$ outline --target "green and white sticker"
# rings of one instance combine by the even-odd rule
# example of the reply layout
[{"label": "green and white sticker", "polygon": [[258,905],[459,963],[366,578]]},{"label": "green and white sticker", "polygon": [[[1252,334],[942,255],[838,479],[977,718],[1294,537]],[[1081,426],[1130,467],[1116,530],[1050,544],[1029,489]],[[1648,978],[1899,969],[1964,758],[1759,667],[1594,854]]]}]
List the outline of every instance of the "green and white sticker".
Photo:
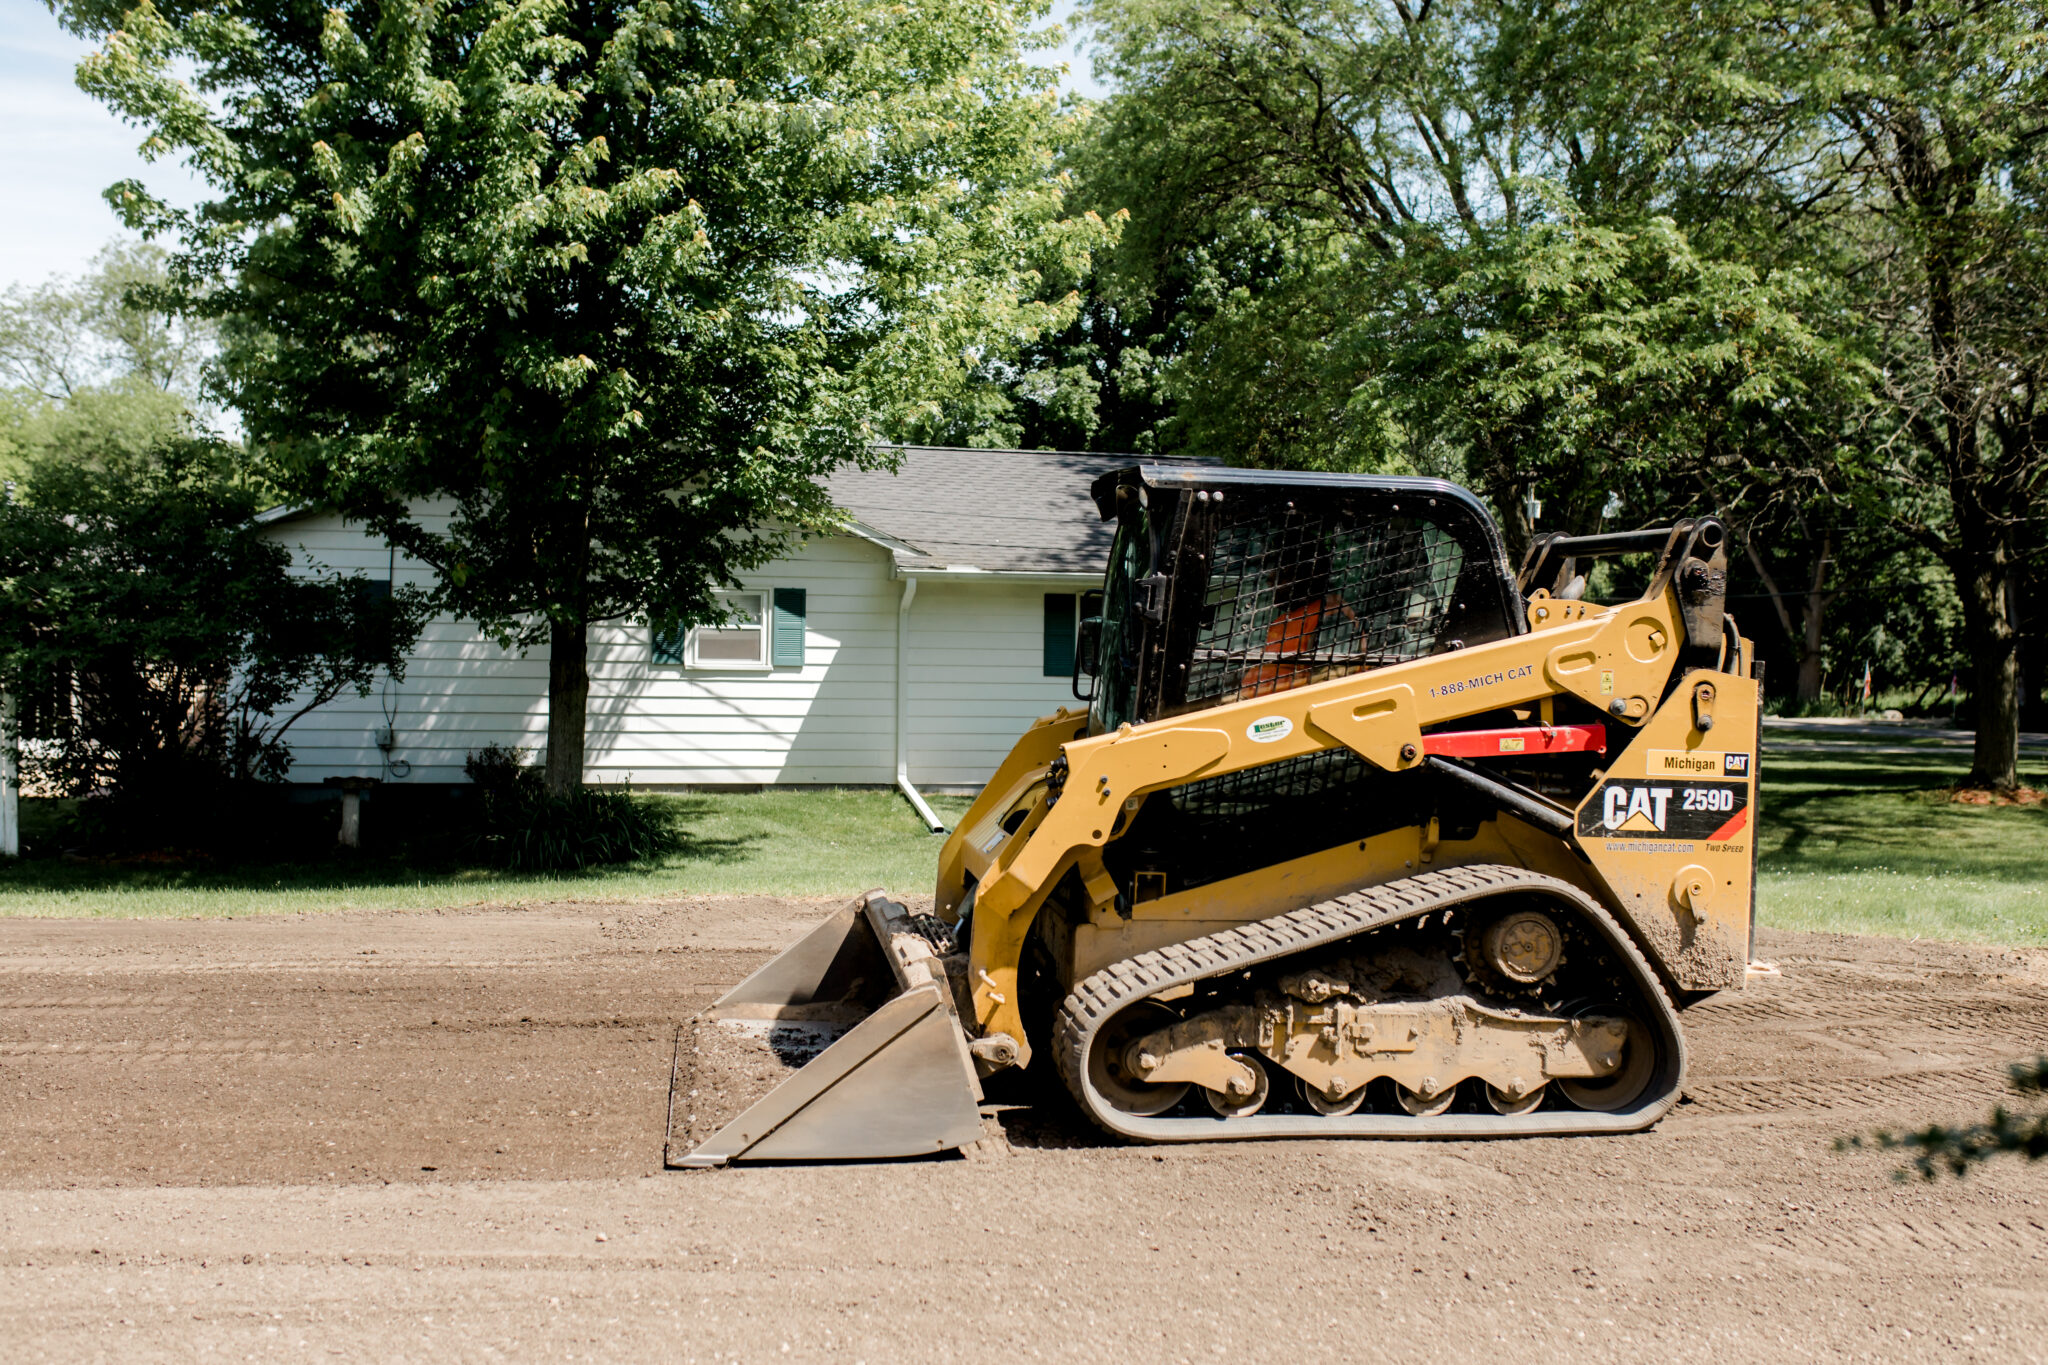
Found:
[{"label": "green and white sticker", "polygon": [[1291,734],[1293,727],[1291,720],[1283,716],[1269,716],[1256,719],[1247,726],[1246,735],[1252,742],[1266,743],[1279,741]]}]

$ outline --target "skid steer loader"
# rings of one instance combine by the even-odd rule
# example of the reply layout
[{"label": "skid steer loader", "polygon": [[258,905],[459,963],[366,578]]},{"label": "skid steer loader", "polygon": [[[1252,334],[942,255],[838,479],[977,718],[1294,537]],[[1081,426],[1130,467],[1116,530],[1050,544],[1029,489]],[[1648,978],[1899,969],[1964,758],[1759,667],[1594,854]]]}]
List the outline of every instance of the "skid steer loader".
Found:
[{"label": "skid steer loader", "polygon": [[[1100,477],[1091,493],[1116,530],[1103,589],[1084,598],[1074,690],[1082,701],[1029,727],[942,848],[933,916],[915,916],[878,891],[861,898],[719,1000],[706,1018],[816,1036],[815,1059],[701,1143],[671,1139],[671,1164],[899,1156],[954,1148],[980,1139],[981,1080],[1005,1069],[1049,1062],[1088,1118],[1119,1137],[1151,1142],[1323,1136],[1404,1137],[1615,1133],[1651,1126],[1678,1100],[1686,1063],[1678,1007],[1745,981],[1753,923],[1760,668],[1727,612],[1724,527],[1705,517],[1662,530],[1536,539],[1517,574],[1482,503],[1456,484],[1422,479],[1137,465]],[[1584,596],[1598,559],[1647,555],[1648,584],[1630,600],[1602,605]]]}]

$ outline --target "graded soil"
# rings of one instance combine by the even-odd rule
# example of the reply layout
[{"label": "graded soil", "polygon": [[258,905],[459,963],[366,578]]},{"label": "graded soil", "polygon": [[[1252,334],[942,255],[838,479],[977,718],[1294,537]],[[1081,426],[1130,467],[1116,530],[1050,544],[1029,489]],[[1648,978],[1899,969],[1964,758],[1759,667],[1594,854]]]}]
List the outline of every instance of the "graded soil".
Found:
[{"label": "graded soil", "polygon": [[1759,947],[1782,971],[1686,1011],[1692,1055],[1686,1102],[1652,1132],[1631,1137],[1447,1143],[1308,1142],[1151,1148],[1111,1145],[1054,1104],[1008,1110],[982,1159],[673,1172],[661,1168],[668,1087],[681,1024],[832,907],[825,902],[730,898],[433,913],[171,922],[0,920],[0,1360],[252,1358],[938,1361],[965,1358],[1203,1360],[2041,1359],[2048,1350],[2048,1164],[1999,1163],[1960,1180],[1894,1182],[1894,1154],[1834,1151],[1837,1137],[1918,1122],[1974,1120],[2004,1096],[2004,1064],[2048,1047],[2048,952],[1766,933]]}]

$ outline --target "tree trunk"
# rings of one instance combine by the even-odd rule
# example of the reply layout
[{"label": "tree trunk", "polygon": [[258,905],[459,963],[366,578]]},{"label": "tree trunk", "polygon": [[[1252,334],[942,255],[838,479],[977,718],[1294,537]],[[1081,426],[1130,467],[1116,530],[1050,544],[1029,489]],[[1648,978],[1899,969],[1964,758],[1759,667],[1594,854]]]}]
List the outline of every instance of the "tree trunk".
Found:
[{"label": "tree trunk", "polygon": [[1821,695],[1823,682],[1824,603],[1818,594],[1809,594],[1803,600],[1801,609],[1802,629],[1794,698],[1801,704],[1816,702]]},{"label": "tree trunk", "polygon": [[1818,700],[1822,693],[1825,612],[1832,595],[1825,592],[1824,587],[1832,555],[1832,533],[1823,535],[1819,553],[1814,564],[1809,588],[1801,604],[1802,633],[1795,696],[1799,703],[1810,703]]},{"label": "tree trunk", "polygon": [[554,622],[550,634],[547,756],[544,776],[546,789],[550,795],[567,796],[583,786],[589,676],[587,664],[587,624]]},{"label": "tree trunk", "polygon": [[2007,792],[2017,786],[2019,683],[2017,635],[2010,610],[2012,598],[2007,585],[2013,566],[2001,537],[1988,536],[1953,567],[1963,604],[1966,644],[1971,660],[1976,729],[1972,766],[1966,785]]},{"label": "tree trunk", "polygon": [[1801,597],[1799,630],[1795,630],[1785,594],[1780,591],[1761,554],[1748,536],[1744,536],[1745,550],[1767,592],[1786,636],[1799,652],[1794,698],[1800,703],[1812,703],[1820,698],[1823,686],[1823,652],[1825,612],[1835,594],[1825,591],[1825,583],[1832,558],[1832,531],[1823,534],[1819,553],[1814,563],[1809,588]]}]

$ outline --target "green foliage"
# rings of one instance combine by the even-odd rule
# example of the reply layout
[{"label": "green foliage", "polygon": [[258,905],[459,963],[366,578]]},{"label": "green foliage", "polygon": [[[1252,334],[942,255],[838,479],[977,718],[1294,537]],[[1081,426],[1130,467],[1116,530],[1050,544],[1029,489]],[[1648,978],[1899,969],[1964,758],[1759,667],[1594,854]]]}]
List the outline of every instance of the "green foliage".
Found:
[{"label": "green foliage", "polygon": [[28,785],[100,801],[107,813],[132,812],[135,829],[156,828],[168,843],[181,820],[198,819],[225,786],[281,776],[290,762],[286,735],[298,718],[350,688],[365,695],[380,668],[399,675],[425,609],[416,589],[379,593],[360,577],[295,575],[288,550],[267,540],[251,519],[259,502],[240,477],[240,452],[216,441],[182,440],[156,448],[147,459],[91,465],[48,460],[35,466],[20,502],[0,506],[0,688],[21,702],[22,776]]},{"label": "green foliage", "polygon": [[[1933,1181],[1944,1171],[1958,1177],[1999,1155],[2018,1154],[2033,1162],[2048,1157],[2048,1110],[2016,1114],[2002,1105],[1996,1106],[1987,1122],[1958,1127],[1935,1124],[1905,1134],[1881,1131],[1869,1138],[1858,1136],[1837,1140],[1837,1151],[1865,1148],[1916,1152],[1910,1167],[1894,1173],[1901,1181],[1914,1171],[1924,1180]],[[2038,1056],[2030,1063],[2015,1063],[2009,1068],[2011,1088],[2020,1096],[2033,1100],[2048,1091],[2048,1056]]]},{"label": "green foliage", "polygon": [[[1978,780],[2006,787],[2012,780],[2019,565],[2042,550],[2033,526],[2048,482],[2048,406],[2041,399],[2048,340],[2048,58],[2041,5],[1973,0],[1530,4],[1515,0],[1320,0],[1280,8],[1221,0],[1096,0],[1087,8],[1115,94],[1074,163],[1087,202],[1133,214],[1098,292],[1147,326],[1146,360],[1164,411],[1149,427],[1166,446],[1243,462],[1461,475],[1492,498],[1514,543],[1528,534],[1521,496],[1533,486],[1543,497],[1545,529],[1593,531],[1616,494],[1635,525],[1714,508],[1763,554],[1743,566],[1779,604],[1801,697],[1818,691],[1836,588],[1905,545],[1942,562],[1981,711]],[[1073,357],[1046,355],[1044,385],[1073,372]],[[1940,673],[1950,651],[1931,639],[1920,672]]]},{"label": "green foliage", "polygon": [[[1170,449],[1178,445],[1172,405],[1162,383],[1164,360],[1171,357],[1192,320],[1177,296],[1161,296],[1179,284],[1171,281],[1146,298],[1127,292],[1115,271],[1096,265],[1077,279],[1049,271],[1040,285],[1039,297],[1047,302],[1078,294],[1082,304],[1065,326],[1047,331],[1010,353],[990,355],[972,370],[966,384],[936,404],[933,412],[904,429],[909,439],[930,444],[1037,449],[1087,449],[1141,453]],[[1129,215],[1118,209],[1107,216],[1119,225]]]},{"label": "green foliage", "polygon": [[[296,493],[335,506],[440,570],[444,603],[510,644],[552,643],[550,765],[580,779],[584,626],[630,615],[666,634],[718,615],[712,592],[830,518],[820,476],[841,463],[877,461],[873,441],[931,415],[980,360],[1072,315],[1073,300],[1032,298],[1043,268],[1077,274],[1108,229],[1099,219],[1066,217],[1052,153],[1073,122],[1059,112],[1050,73],[1022,61],[1021,23],[1037,11],[1009,0],[780,0],[752,5],[491,0],[410,9],[361,0],[320,9],[271,0],[221,10],[73,0],[58,7],[68,25],[105,43],[81,68],[81,84],[189,159],[219,196],[188,215],[123,184],[109,194],[134,227],[177,235],[183,305],[223,324],[220,391]],[[453,515],[430,526],[411,517],[414,500],[445,497]]]},{"label": "green foliage", "polygon": [[[1767,696],[1819,714],[1837,714],[1859,696],[1864,666],[1871,665],[1878,691],[1905,691],[1909,710],[1945,693],[1952,677],[1968,685],[1971,673],[1963,640],[1962,612],[1951,577],[1933,554],[1896,533],[1876,516],[1850,514],[1815,536],[1806,517],[1759,518],[1743,526],[1742,556],[1731,562],[1730,608],[1770,662],[1766,677]],[[1816,658],[1802,659],[1807,643],[1805,612],[1820,612]],[[1812,583],[1817,560],[1822,574],[1820,585]]]},{"label": "green foliage", "polygon": [[518,873],[574,871],[607,864],[651,862],[681,847],[674,807],[667,802],[636,797],[623,790],[580,788],[563,797],[547,793],[539,770],[526,765],[523,751],[492,744],[467,756],[464,769],[473,787],[476,809],[471,851],[485,861]]},{"label": "green foliage", "polygon": [[58,400],[20,391],[0,395],[0,474],[24,484],[33,465],[51,460],[74,464],[105,465],[142,459],[160,443],[190,435],[192,413],[187,399],[123,377],[106,384],[79,389]]},{"label": "green foliage", "polygon": [[2048,411],[2041,402],[2042,358],[2048,354],[2048,55],[2040,39],[2048,17],[2039,3],[1930,0],[1909,4],[1808,0],[1794,28],[1766,22],[1745,58],[1751,71],[1777,73],[1782,111],[1753,130],[1754,154],[1796,209],[1791,237],[1832,268],[1846,301],[1840,331],[1855,333],[1875,375],[1865,424],[1873,458],[1868,503],[1882,522],[1940,558],[1955,582],[1970,662],[1979,731],[1971,781],[1998,789],[2012,787],[2021,679],[2018,664],[2020,566],[2048,478]]},{"label": "green foliage", "polygon": [[32,464],[47,458],[81,464],[141,459],[156,444],[192,432],[202,364],[211,346],[211,329],[167,312],[160,293],[167,282],[164,250],[143,243],[116,242],[98,254],[87,272],[77,280],[54,279],[36,288],[13,287],[0,297],[0,476],[22,482]]},{"label": "green foliage", "polygon": [[117,240],[95,255],[85,275],[75,280],[53,279],[34,289],[14,285],[0,300],[0,380],[56,401],[123,378],[159,392],[195,396],[202,366],[213,340],[209,327],[174,311],[168,293],[167,252],[149,243]]},{"label": "green foliage", "polygon": [[1615,491],[1640,515],[1654,515],[1673,467],[1728,454],[1755,460],[1765,414],[1862,381],[1862,368],[1807,320],[1826,277],[1732,252],[1724,234],[1694,231],[1675,215],[1684,198],[1720,191],[1735,173],[1714,151],[1737,103],[1725,47],[1695,41],[1690,17],[1657,5],[1547,7],[1457,3],[1415,7],[1349,0],[1282,9],[1178,0],[1100,0],[1089,9],[1120,92],[1110,101],[1080,170],[1092,203],[1132,209],[1116,265],[1126,295],[1159,297],[1182,315],[1158,382],[1176,408],[1164,429],[1179,448],[1242,462],[1462,474],[1493,496],[1513,527],[1522,490],[1540,485],[1548,526],[1591,528]]}]

